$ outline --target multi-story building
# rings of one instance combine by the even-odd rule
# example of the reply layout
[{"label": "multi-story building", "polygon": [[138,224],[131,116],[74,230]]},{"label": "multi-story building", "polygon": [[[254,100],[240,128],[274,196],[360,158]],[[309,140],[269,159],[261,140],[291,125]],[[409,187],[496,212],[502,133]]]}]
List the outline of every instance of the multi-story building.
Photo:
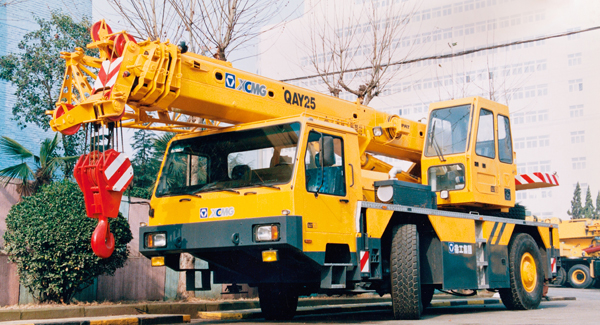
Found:
[{"label": "multi-story building", "polygon": [[[393,40],[395,62],[445,55],[444,59],[423,59],[410,64],[397,64],[391,71],[395,76],[369,105],[378,109],[415,120],[426,118],[429,102],[478,95],[509,105],[511,113],[513,138],[519,173],[540,171],[559,174],[560,187],[517,192],[517,201],[525,205],[531,213],[540,217],[558,217],[566,219],[576,183],[582,184],[582,201],[589,186],[594,201],[600,188],[600,172],[593,167],[600,157],[600,151],[595,141],[600,139],[600,110],[598,104],[600,92],[594,90],[600,85],[600,63],[596,58],[600,56],[599,33],[597,16],[600,11],[600,1],[437,0],[433,1],[379,0],[329,1],[326,6],[317,1],[305,0],[304,15],[262,35],[258,64],[261,75],[282,80],[314,75],[315,70],[311,62],[327,62],[328,50],[314,50],[315,17],[322,15],[326,23],[336,29],[332,36],[347,33],[365,33],[365,37],[358,35],[350,48],[355,55],[367,57],[370,47],[367,14],[360,14],[364,4],[374,5],[383,14],[392,5],[404,6],[403,19],[409,18]],[[293,80],[297,85],[322,91],[327,91],[319,77]],[[343,91],[339,97],[354,101],[357,97]],[[347,12],[347,19],[339,19],[341,11]],[[381,14],[380,22],[390,17]],[[341,28],[335,22],[344,22]]]},{"label": "multi-story building", "polygon": [[[19,52],[18,45],[24,35],[40,28],[35,18],[49,19],[51,12],[56,10],[72,16],[77,20],[85,16],[91,19],[92,13],[92,0],[19,0],[15,1],[4,1],[0,8],[0,56]],[[7,136],[19,142],[35,154],[39,153],[39,146],[43,139],[54,137],[53,132],[46,132],[32,124],[28,124],[23,130],[13,119],[12,108],[16,100],[14,93],[16,88],[4,81],[0,81],[0,136]],[[0,154],[0,170],[16,163],[12,158]]]}]

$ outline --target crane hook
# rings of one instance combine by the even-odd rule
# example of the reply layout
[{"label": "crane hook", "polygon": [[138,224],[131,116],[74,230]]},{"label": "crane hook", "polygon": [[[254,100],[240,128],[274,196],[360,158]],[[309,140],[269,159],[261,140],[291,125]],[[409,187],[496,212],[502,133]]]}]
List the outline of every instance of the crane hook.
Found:
[{"label": "crane hook", "polygon": [[114,235],[110,232],[109,223],[106,216],[99,216],[99,222],[97,226],[92,235],[91,241],[91,245],[93,250],[96,255],[102,258],[106,258],[110,257],[114,250],[115,246],[115,242]]}]

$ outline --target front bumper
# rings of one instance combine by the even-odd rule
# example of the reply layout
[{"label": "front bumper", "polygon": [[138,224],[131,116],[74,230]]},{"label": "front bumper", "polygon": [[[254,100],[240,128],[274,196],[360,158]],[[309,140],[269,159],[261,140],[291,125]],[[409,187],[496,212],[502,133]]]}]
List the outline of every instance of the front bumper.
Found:
[{"label": "front bumper", "polygon": [[[302,216],[275,216],[257,218],[230,220],[221,220],[196,223],[140,227],[140,251],[145,257],[160,256],[177,256],[181,253],[189,253],[196,257],[209,262],[210,268],[214,273],[214,283],[304,282],[311,278],[314,282],[314,276],[320,272],[318,264],[302,252]],[[255,242],[253,232],[254,226],[263,224],[279,224],[280,230],[280,240],[271,242]],[[144,240],[146,233],[166,232],[167,242],[166,247],[158,248],[147,248]],[[277,250],[279,258],[277,262],[262,262],[262,251],[272,249]],[[167,265],[176,269],[178,266]]]}]

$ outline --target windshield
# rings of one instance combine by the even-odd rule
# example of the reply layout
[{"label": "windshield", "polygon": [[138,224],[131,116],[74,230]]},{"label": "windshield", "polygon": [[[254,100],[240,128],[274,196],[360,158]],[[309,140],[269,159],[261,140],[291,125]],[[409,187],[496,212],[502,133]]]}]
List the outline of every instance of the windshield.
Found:
[{"label": "windshield", "polygon": [[193,194],[210,191],[226,190],[251,186],[270,186],[289,182],[293,172],[293,167],[296,157],[300,128],[300,122],[248,130],[211,135],[186,139],[173,142],[170,147],[161,174],[155,196],[161,196],[183,194]]},{"label": "windshield", "polygon": [[443,155],[461,153],[466,151],[470,121],[470,117],[471,105],[463,105],[454,107],[439,109],[432,111],[429,122],[426,141],[425,156],[429,157]]}]

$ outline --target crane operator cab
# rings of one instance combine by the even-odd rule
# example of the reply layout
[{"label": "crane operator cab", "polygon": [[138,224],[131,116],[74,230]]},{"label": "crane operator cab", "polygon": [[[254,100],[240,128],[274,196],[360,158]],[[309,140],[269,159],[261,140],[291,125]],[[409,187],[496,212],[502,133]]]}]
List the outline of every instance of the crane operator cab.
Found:
[{"label": "crane operator cab", "polygon": [[515,181],[516,169],[512,143],[508,107],[480,97],[471,97],[431,104],[424,148],[422,156],[422,175],[423,183],[431,186],[438,196],[438,206],[448,209],[460,206],[468,206],[477,210],[487,210],[500,209],[504,212],[508,212],[508,208],[513,207],[515,199]]}]

